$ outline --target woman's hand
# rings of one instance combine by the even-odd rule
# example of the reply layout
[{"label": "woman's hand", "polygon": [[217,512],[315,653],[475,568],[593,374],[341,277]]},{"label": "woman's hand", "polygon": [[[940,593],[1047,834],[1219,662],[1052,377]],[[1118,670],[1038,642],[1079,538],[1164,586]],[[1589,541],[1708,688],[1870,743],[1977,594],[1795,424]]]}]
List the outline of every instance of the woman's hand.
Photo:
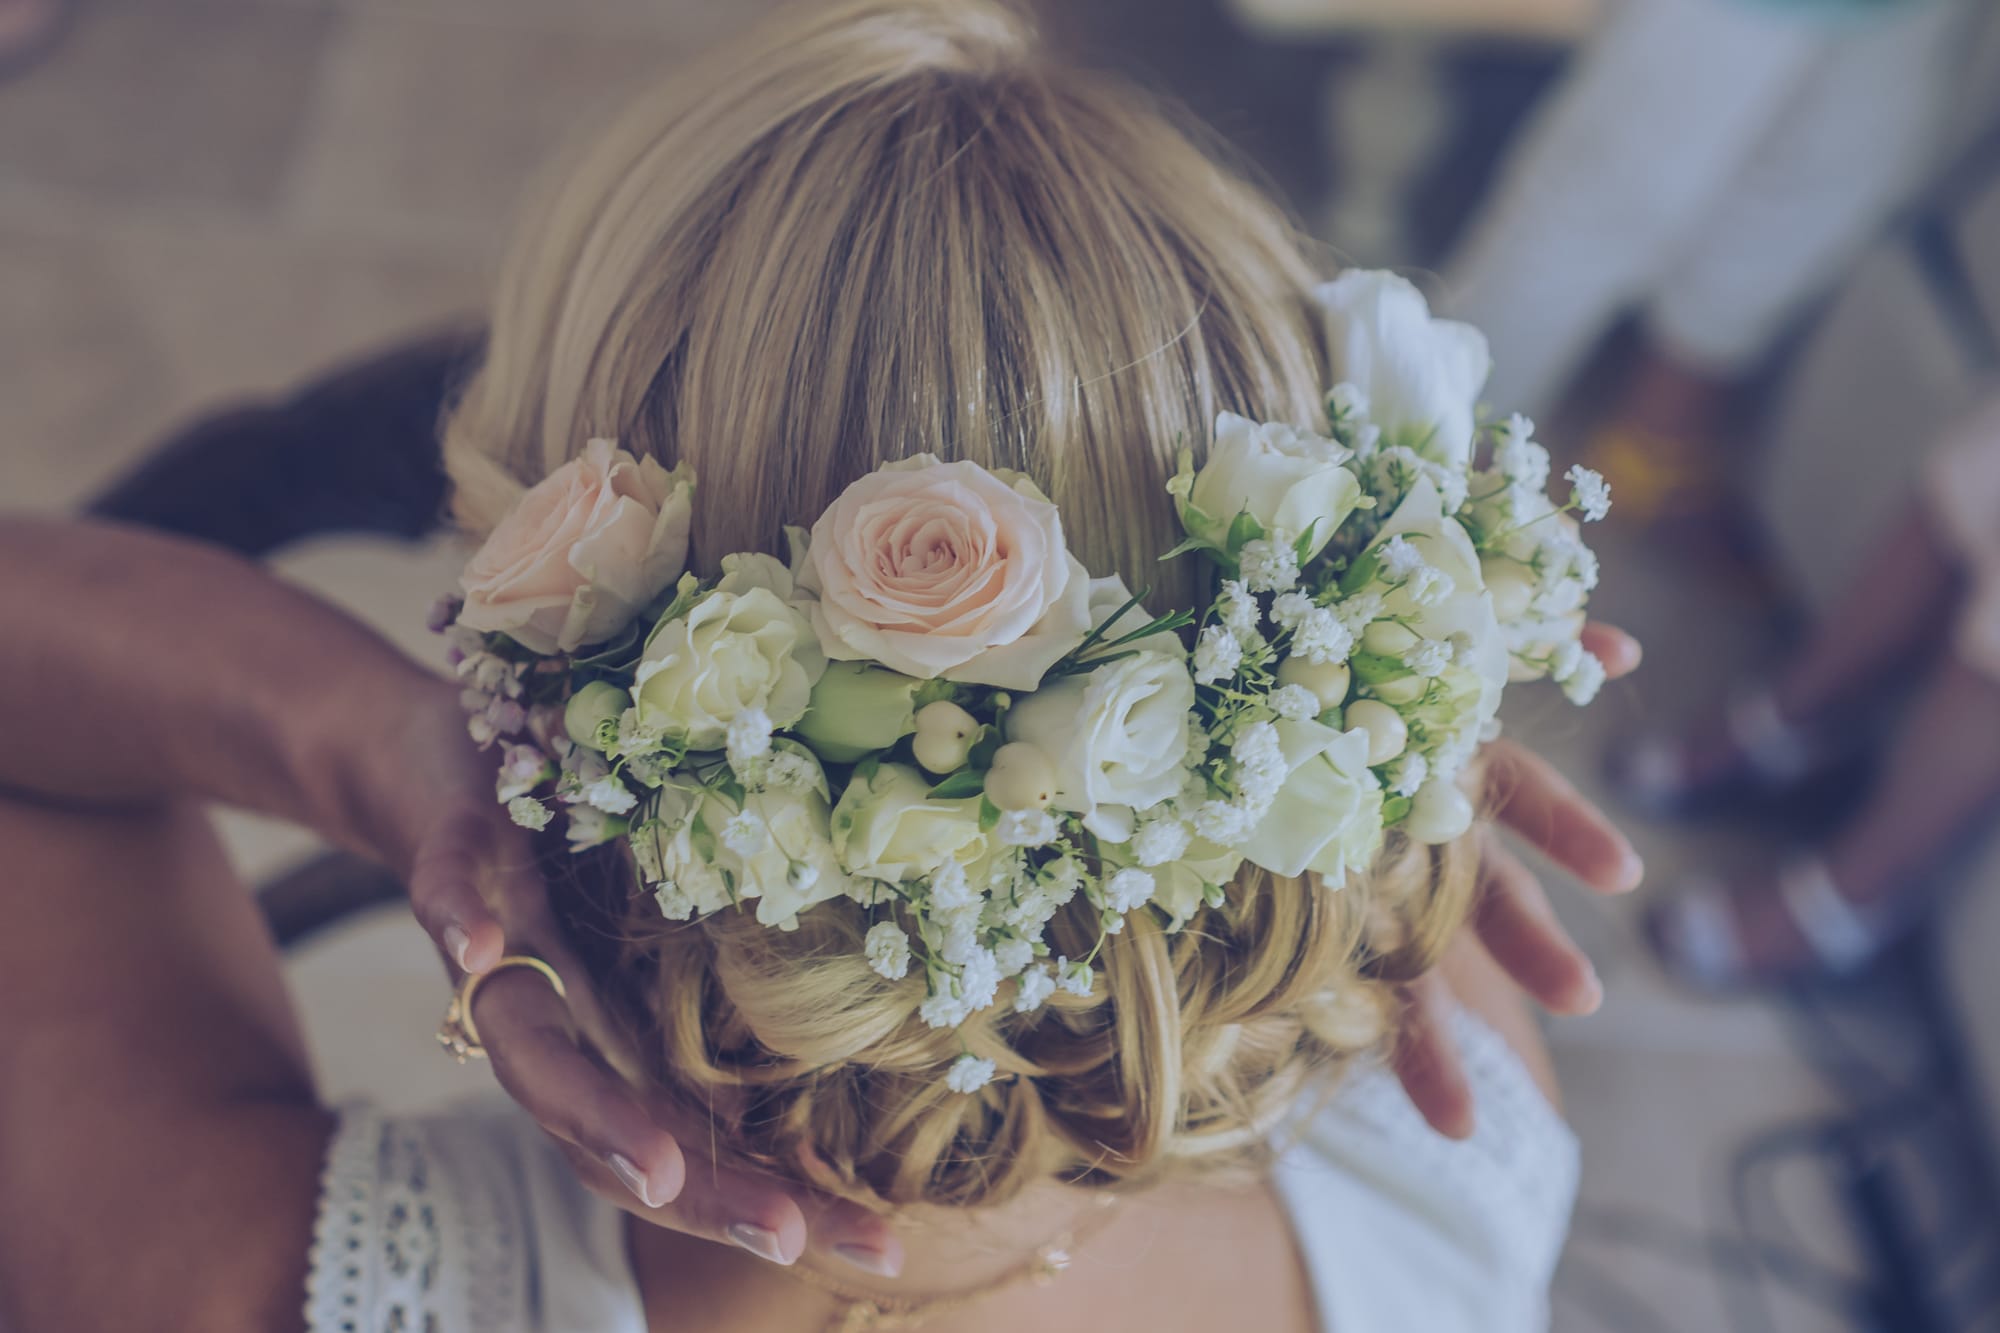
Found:
[{"label": "woman's hand", "polygon": [[587,972],[564,944],[527,831],[515,826],[495,798],[496,759],[470,742],[453,687],[424,690],[387,715],[391,735],[370,764],[387,859],[406,876],[413,910],[444,956],[453,979],[490,968],[505,953],[528,953],[546,960],[566,980],[568,1002],[527,969],[507,969],[480,988],[477,1023],[497,1078],[602,1195],[664,1227],[743,1247],[780,1263],[794,1262],[808,1245],[807,1207],[814,1211],[811,1241],[820,1250],[874,1273],[900,1267],[900,1245],[883,1222],[853,1205],[800,1196],[764,1178],[707,1161],[688,1162],[680,1144],[707,1142],[704,1132],[676,1136],[670,1117],[647,1105],[612,1065],[623,1062],[605,1014],[587,984]]},{"label": "woman's hand", "polygon": [[[1609,819],[1546,761],[1518,744],[1500,739],[1482,752],[1486,800],[1497,822],[1599,894],[1626,893],[1637,886],[1644,871],[1638,855]],[[1477,899],[1468,929],[1512,980],[1553,1013],[1582,1014],[1594,1011],[1603,995],[1592,964],[1558,922],[1540,881],[1492,829],[1484,830]],[[1434,1129],[1456,1139],[1472,1133],[1475,1111],[1462,1063],[1450,1038],[1448,1020],[1456,1004],[1442,978],[1435,971],[1413,983],[1392,1064],[1406,1092]],[[1642,654],[1637,640],[1617,629],[1593,623],[1585,628],[1582,645],[1603,663],[1608,678],[1619,678],[1637,668]]]}]

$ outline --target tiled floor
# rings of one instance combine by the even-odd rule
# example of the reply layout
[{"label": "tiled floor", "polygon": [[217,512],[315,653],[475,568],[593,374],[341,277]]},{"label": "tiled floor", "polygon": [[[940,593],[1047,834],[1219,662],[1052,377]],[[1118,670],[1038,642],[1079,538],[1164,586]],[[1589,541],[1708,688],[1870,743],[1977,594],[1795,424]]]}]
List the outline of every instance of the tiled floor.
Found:
[{"label": "tiled floor", "polygon": [[[88,0],[75,34],[46,66],[0,91],[0,496],[9,505],[62,508],[89,494],[174,419],[237,394],[269,391],[339,355],[476,310],[509,207],[535,162],[646,73],[769,6],[763,0]],[[1610,993],[1600,1016],[1552,1029],[1572,1116],[1586,1144],[1585,1214],[1559,1294],[1559,1329],[1723,1329],[1723,1282],[1672,1246],[1626,1244],[1605,1217],[1709,1229],[1726,1158],[1749,1132],[1830,1104],[1773,1011],[1754,1003],[1691,1003],[1665,988],[1634,945],[1631,903],[1601,904],[1559,884],[1560,908],[1599,960]],[[1658,558],[1608,553],[1602,608],[1649,638],[1649,669],[1581,718],[1548,699],[1526,708],[1516,726],[1588,778],[1605,738],[1663,710],[1678,709],[1736,674],[1766,646],[1755,618]],[[392,1060],[391,1095],[407,1105],[455,1087],[426,1046],[438,995],[421,939],[385,918],[305,951],[294,970],[314,1019],[315,1044],[335,1092],[356,1087],[362,1061]],[[1316,106],[1315,64],[1298,53],[1216,46],[1218,17],[1192,0],[1151,10],[1142,58],[1177,73],[1208,71],[1188,95],[1265,156],[1282,180],[1315,182],[1311,140],[1285,129],[1284,110]],[[345,543],[294,553],[284,567],[427,651],[416,628],[430,590],[449,583],[452,553]],[[1641,830],[1657,881],[1697,856],[1743,854],[1744,838],[1702,844]],[[298,841],[238,823],[244,863],[257,874],[298,853]],[[1810,1200],[1796,1216],[1810,1243],[1840,1258],[1840,1232]],[[1845,1326],[1779,1297],[1775,1327],[1794,1333]],[[1067,12],[1088,33],[1118,7],[1090,0]],[[380,1032],[415,1034],[386,1056]]]}]

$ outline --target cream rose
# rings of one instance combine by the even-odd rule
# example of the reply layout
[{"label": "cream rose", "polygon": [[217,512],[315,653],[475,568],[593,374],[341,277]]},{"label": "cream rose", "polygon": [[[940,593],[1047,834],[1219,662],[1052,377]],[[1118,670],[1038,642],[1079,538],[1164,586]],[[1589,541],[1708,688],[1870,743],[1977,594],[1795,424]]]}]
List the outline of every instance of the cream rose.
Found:
[{"label": "cream rose", "polygon": [[1335,380],[1356,387],[1366,396],[1371,421],[1382,429],[1385,443],[1409,446],[1436,462],[1463,469],[1469,462],[1474,438],[1476,401],[1491,369],[1487,338],[1472,325],[1433,318],[1423,295],[1404,278],[1375,270],[1350,270],[1317,288]]},{"label": "cream rose", "polygon": [[1033,690],[1049,667],[1079,644],[1088,630],[1089,575],[1066,548],[1058,509],[1027,478],[998,476],[969,462],[946,463],[925,455],[886,466],[848,487],[814,525],[798,580],[801,591],[817,599],[810,604],[813,625],[828,656],[837,660],[873,660],[911,677],[948,679],[1020,690]]},{"label": "cream rose", "polygon": [[1359,503],[1361,492],[1357,477],[1342,465],[1347,454],[1334,442],[1280,423],[1258,423],[1227,412],[1217,416],[1213,446],[1206,462],[1194,476],[1183,510],[1182,519],[1190,534],[1219,549],[1229,550],[1228,537],[1238,514],[1246,514],[1267,532],[1282,532],[1294,541],[1312,534],[1303,558],[1316,556]]},{"label": "cream rose", "polygon": [[458,622],[477,631],[505,633],[538,654],[565,652],[612,638],[685,570],[691,515],[692,476],[683,466],[670,472],[651,459],[636,459],[609,440],[595,439],[578,455],[526,491],[469,562],[461,579],[466,600]]},{"label": "cream rose", "polygon": [[1294,876],[1311,871],[1338,888],[1351,872],[1366,868],[1379,848],[1383,830],[1381,789],[1367,765],[1368,735],[1361,731],[1338,732],[1314,722],[1279,722],[1276,727],[1290,772],[1272,805],[1240,850],[1250,861],[1276,874]]},{"label": "cream rose", "polygon": [[1160,645],[1171,651],[1139,651],[1085,673],[1061,677],[1015,703],[1005,719],[1008,739],[1033,745],[1049,758],[1056,776],[1055,807],[1080,814],[1097,835],[1119,842],[1130,836],[1134,812],[1175,796],[1182,788],[1189,745],[1188,717],[1196,703],[1195,686],[1178,641],[1163,635],[1139,646]]},{"label": "cream rose", "polygon": [[633,697],[639,723],[697,751],[722,748],[730,723],[748,709],[762,709],[775,729],[793,725],[806,713],[813,687],[827,665],[807,619],[765,587],[751,587],[741,592],[711,591],[680,617],[655,626],[636,669]]},{"label": "cream rose", "polygon": [[969,866],[983,859],[988,851],[988,836],[979,828],[980,799],[930,800],[930,783],[915,768],[898,764],[881,764],[865,777],[857,773],[837,802],[832,815],[832,842],[843,867],[853,876],[896,882],[928,874],[952,859]]}]

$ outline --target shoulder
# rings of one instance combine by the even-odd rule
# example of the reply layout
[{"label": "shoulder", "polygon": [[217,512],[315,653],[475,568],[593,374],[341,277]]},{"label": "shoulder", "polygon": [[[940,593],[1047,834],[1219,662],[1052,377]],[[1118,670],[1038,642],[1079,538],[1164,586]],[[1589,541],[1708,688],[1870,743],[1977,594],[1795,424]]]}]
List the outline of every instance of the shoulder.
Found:
[{"label": "shoulder", "polygon": [[542,1330],[588,1327],[607,1333],[642,1333],[643,1316],[624,1256],[621,1214],[589,1195],[538,1129],[511,1108],[480,1108],[422,1117],[388,1117],[362,1105],[342,1111],[327,1151],[308,1272],[305,1324],[310,1333],[366,1333],[395,1328],[475,1328],[492,1333],[538,1333]]},{"label": "shoulder", "polygon": [[1451,1141],[1429,1129],[1387,1069],[1369,1066],[1348,1077],[1329,1098],[1301,1112],[1277,1167],[1276,1181],[1295,1222],[1300,1248],[1331,1328],[1423,1328],[1439,1333],[1522,1333],[1547,1326],[1547,1288],[1567,1230],[1580,1167],[1576,1138],[1503,1038],[1479,1018],[1460,1012],[1452,1027],[1476,1098],[1478,1127],[1470,1140]]}]

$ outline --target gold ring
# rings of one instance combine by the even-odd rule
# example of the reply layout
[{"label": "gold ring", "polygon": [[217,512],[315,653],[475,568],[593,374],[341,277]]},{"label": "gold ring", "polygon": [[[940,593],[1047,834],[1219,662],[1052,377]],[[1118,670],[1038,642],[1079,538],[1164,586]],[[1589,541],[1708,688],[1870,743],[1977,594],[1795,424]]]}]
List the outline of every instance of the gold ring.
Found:
[{"label": "gold ring", "polygon": [[449,1005],[436,1035],[439,1044],[461,1065],[474,1058],[488,1058],[471,1011],[473,1002],[482,984],[505,969],[519,967],[535,971],[549,983],[559,998],[566,999],[566,987],[559,974],[544,960],[528,955],[508,955],[501,958],[484,972],[465,975]]}]

